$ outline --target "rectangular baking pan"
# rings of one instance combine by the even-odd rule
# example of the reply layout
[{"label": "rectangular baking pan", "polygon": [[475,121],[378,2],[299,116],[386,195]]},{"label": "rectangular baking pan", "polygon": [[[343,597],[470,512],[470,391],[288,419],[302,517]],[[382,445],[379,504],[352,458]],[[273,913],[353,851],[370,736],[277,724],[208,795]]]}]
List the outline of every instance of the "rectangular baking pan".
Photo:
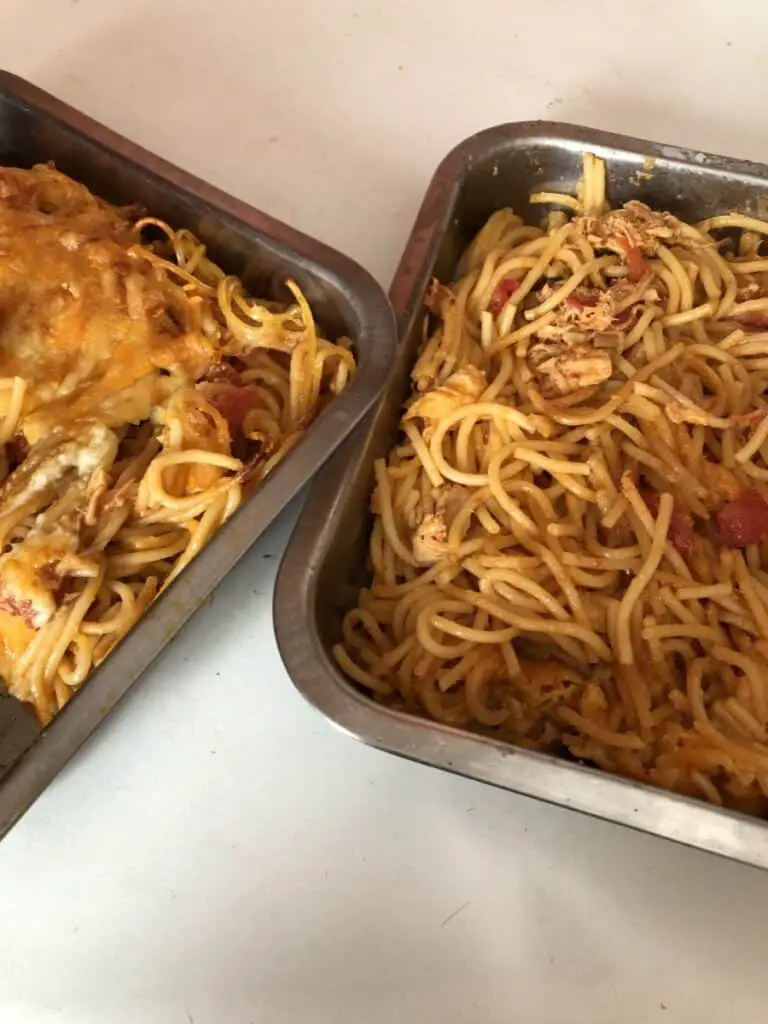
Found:
[{"label": "rectangular baking pan", "polygon": [[400,342],[393,372],[377,411],[338,453],[315,484],[285,554],[276,586],[275,610],[278,645],[289,673],[302,694],[339,727],[369,744],[424,763],[762,867],[768,867],[768,823],[546,755],[521,749],[377,705],[346,679],[331,657],[331,646],[340,639],[342,616],[355,605],[358,588],[367,582],[365,567],[370,521],[368,507],[375,459],[386,455],[396,438],[401,407],[409,392],[409,376],[421,339],[424,293],[431,276],[450,281],[464,247],[493,211],[506,205],[538,224],[542,209],[531,209],[526,199],[532,190],[573,191],[580,176],[582,152],[587,149],[608,160],[610,194],[615,205],[636,197],[657,208],[669,209],[689,221],[734,208],[764,216],[768,193],[768,167],[563,124],[536,122],[505,125],[482,132],[459,145],[441,164],[430,185],[389,293],[398,319]]},{"label": "rectangular baking pan", "polygon": [[348,335],[353,341],[359,366],[347,389],[334,399],[288,455],[145,616],[48,728],[42,732],[28,709],[7,696],[0,696],[0,837],[13,824],[207,596],[356,425],[377,398],[391,365],[395,339],[395,322],[385,294],[366,272],[342,255],[182,171],[115,134],[24,81],[0,71],[0,164],[24,166],[52,160],[61,171],[86,184],[93,192],[117,204],[139,203],[177,228],[187,227],[206,243],[213,258],[227,271],[240,275],[254,295],[285,299],[284,280],[290,276],[299,282],[319,320],[330,336]]}]

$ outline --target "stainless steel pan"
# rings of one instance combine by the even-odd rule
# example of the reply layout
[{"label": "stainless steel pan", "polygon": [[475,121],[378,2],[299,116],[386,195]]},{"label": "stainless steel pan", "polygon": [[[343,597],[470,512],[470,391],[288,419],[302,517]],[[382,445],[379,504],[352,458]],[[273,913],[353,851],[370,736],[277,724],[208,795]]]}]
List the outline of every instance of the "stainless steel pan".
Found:
[{"label": "stainless steel pan", "polygon": [[514,748],[496,741],[384,708],[364,696],[343,675],[328,652],[339,638],[342,615],[356,603],[357,589],[366,582],[365,562],[370,522],[368,508],[375,459],[385,455],[395,440],[401,406],[408,393],[408,379],[421,337],[424,292],[431,276],[449,280],[465,245],[494,209],[507,205],[537,221],[542,212],[528,208],[527,197],[532,190],[573,191],[580,175],[582,153],[586,148],[608,159],[611,198],[617,204],[634,197],[692,220],[735,208],[764,215],[768,190],[768,167],[562,124],[536,122],[498,126],[466,140],[444,160],[431,182],[389,293],[398,319],[400,343],[392,376],[375,413],[333,459],[313,488],[281,566],[275,597],[277,638],[285,664],[298,689],[332,721],[364,742],[421,762],[756,865],[768,868],[768,824],[549,756]]},{"label": "stainless steel pan", "polygon": [[254,294],[278,299],[286,277],[297,279],[324,328],[332,335],[346,334],[353,340],[359,369],[346,390],[328,406],[291,452],[131,632],[51,725],[42,733],[30,712],[11,698],[0,695],[0,837],[8,830],[183,624],[366,413],[379,394],[392,362],[395,334],[394,318],[384,293],[366,272],[347,258],[147,152],[25,82],[0,71],[0,164],[23,166],[49,160],[102,197],[119,204],[138,202],[176,227],[188,227],[208,245],[214,259],[230,272],[240,274]]}]

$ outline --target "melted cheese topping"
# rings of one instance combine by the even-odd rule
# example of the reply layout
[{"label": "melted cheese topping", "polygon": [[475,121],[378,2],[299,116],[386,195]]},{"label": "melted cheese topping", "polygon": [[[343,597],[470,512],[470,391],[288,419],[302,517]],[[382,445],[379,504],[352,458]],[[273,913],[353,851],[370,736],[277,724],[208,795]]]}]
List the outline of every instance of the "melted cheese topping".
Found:
[{"label": "melted cheese topping", "polygon": [[[151,418],[173,393],[199,378],[216,359],[215,347],[190,320],[190,311],[146,257],[146,250],[136,244],[132,219],[48,166],[27,170],[0,168],[0,379],[22,378],[26,386],[16,433],[31,450],[22,465],[0,488],[0,544],[10,548],[0,555],[0,677],[10,678],[17,657],[56,612],[58,580],[51,570],[77,551],[79,522],[88,480],[97,469],[110,466],[117,454],[119,429]],[[33,518],[54,499],[74,490],[76,514],[60,524],[38,523]],[[14,540],[12,532],[22,521],[34,523],[22,540]],[[0,423],[6,410],[12,391],[0,389]]]},{"label": "melted cheese topping", "polygon": [[26,648],[36,635],[35,629],[27,623],[22,616],[0,608],[0,636],[1,640],[0,653],[0,671],[6,672],[10,666]]},{"label": "melted cheese topping", "polygon": [[62,530],[49,534],[29,537],[24,545],[17,545],[0,558],[0,607],[5,605],[8,612],[21,616],[32,628],[38,628],[47,622],[55,612],[56,606],[54,595],[58,582],[54,573],[46,580],[45,569],[55,567],[74,550],[74,539],[71,533]]},{"label": "melted cheese topping", "polygon": [[130,221],[66,179],[74,198],[60,208],[45,212],[56,197],[46,198],[52,187],[62,187],[61,176],[48,167],[25,172],[7,169],[0,173],[0,377],[23,377],[27,383],[23,428],[26,440],[33,444],[53,428],[95,418],[112,427],[143,420],[177,386],[203,373],[215,356],[213,345],[199,332],[174,319],[163,283],[133,242]]},{"label": "melted cheese topping", "polygon": [[319,333],[307,301],[294,281],[285,282],[295,301],[286,306],[258,301],[207,257],[205,245],[185,229],[108,205],[54,168],[0,169],[0,680],[16,698],[33,703],[42,723],[49,721],[158,596],[242,502],[245,489],[254,486],[280,461],[330,398],[344,388],[356,365],[347,340],[332,344]]}]

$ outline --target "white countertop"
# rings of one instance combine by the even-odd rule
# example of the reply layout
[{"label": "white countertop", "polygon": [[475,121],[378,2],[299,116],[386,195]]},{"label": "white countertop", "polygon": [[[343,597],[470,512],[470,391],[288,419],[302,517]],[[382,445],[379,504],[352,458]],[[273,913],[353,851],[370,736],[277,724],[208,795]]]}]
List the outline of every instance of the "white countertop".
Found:
[{"label": "white countertop", "polygon": [[[0,1023],[17,1024],[607,1024],[757,1022],[765,1019],[768,874],[392,758],[359,745],[330,728],[294,691],[278,658],[271,626],[271,596],[276,567],[296,512],[285,514],[0,847]],[[456,141],[480,128],[507,120],[550,117],[768,161],[765,3],[664,0],[478,0],[458,6],[442,0],[251,0],[4,0],[0,14],[0,62],[175,162],[353,255],[387,284],[435,163]]]}]

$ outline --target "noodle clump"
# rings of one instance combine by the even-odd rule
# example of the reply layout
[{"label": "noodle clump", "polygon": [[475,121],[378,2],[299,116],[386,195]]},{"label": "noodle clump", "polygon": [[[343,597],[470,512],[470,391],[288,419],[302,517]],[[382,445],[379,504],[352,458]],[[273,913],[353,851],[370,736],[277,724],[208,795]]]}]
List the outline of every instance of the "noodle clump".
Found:
[{"label": "noodle clump", "polygon": [[330,399],[344,389],[356,365],[347,339],[332,343],[321,337],[305,297],[293,281],[286,282],[292,299],[287,305],[251,298],[238,278],[224,274],[195,235],[129,209],[115,209],[49,165],[30,169],[0,168],[0,666],[0,678],[13,696],[32,705],[42,723],[49,721],[158,596],[240,506],[246,494],[280,462]]},{"label": "noodle clump", "polygon": [[604,161],[586,153],[578,196],[535,193],[530,202],[551,207],[542,227],[528,226],[509,208],[495,212],[470,245],[450,286],[433,282],[426,299],[430,313],[396,447],[376,465],[370,554],[371,582],[347,616],[335,655],[344,672],[379,701],[520,745],[584,761],[634,779],[761,815],[768,811],[768,308],[768,258],[761,253],[768,223],[735,212],[691,225],[636,200],[609,208]]}]

